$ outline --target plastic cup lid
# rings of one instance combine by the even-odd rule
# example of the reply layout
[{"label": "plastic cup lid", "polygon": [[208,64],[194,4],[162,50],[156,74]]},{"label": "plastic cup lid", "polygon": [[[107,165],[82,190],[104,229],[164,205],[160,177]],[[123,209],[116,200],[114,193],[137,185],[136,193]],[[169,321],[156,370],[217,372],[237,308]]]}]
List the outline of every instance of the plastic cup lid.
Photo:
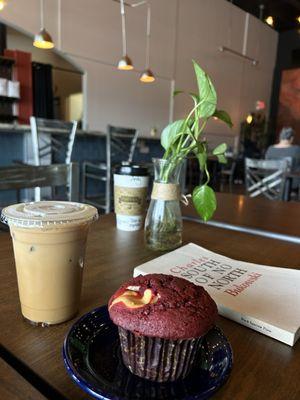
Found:
[{"label": "plastic cup lid", "polygon": [[120,175],[139,176],[146,176],[150,175],[148,170],[145,166],[128,162],[123,162],[120,164],[115,166],[114,170],[114,174]]},{"label": "plastic cup lid", "polygon": [[1,215],[1,221],[9,225],[18,226],[31,228],[36,227],[51,227],[51,226],[70,223],[74,224],[87,222],[91,222],[98,219],[98,212],[96,208],[87,204],[63,201],[41,201],[39,202],[21,203],[9,206],[3,209]]}]

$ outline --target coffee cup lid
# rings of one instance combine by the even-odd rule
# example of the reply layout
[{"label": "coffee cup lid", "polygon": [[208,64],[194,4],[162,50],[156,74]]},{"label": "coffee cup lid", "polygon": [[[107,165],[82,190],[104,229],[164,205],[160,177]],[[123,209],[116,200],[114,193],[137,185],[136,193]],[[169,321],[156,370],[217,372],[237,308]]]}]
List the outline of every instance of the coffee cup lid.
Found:
[{"label": "coffee cup lid", "polygon": [[143,165],[135,164],[128,162],[123,162],[120,164],[115,166],[114,170],[114,174],[120,175],[139,176],[148,176],[149,174],[147,167]]},{"label": "coffee cup lid", "polygon": [[95,221],[98,217],[98,212],[96,208],[90,205],[81,203],[62,201],[41,201],[37,202],[32,202],[15,204],[7,207],[2,210],[1,217],[2,222],[11,225],[31,228],[36,227],[46,227],[57,226],[57,225],[70,223],[74,224]]}]

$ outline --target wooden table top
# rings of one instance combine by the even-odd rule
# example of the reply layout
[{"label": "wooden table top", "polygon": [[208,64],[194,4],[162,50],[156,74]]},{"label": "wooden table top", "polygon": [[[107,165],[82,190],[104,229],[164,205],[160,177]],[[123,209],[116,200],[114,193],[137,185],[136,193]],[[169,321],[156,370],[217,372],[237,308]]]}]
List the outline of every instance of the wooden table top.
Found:
[{"label": "wooden table top", "polygon": [[[248,196],[225,193],[217,193],[216,195],[218,204],[217,209],[213,217],[212,221],[242,227],[296,237],[300,238],[300,202],[271,201],[265,198],[251,198]],[[199,222],[199,218],[192,204],[187,207],[182,207],[183,215],[192,217],[196,217]]]},{"label": "wooden table top", "polygon": [[7,400],[45,400],[46,398],[29,383],[14,369],[4,361],[5,360],[0,359],[0,372],[1,370],[0,379],[0,399]]},{"label": "wooden table top", "polygon": [[[34,327],[23,321],[20,312],[11,240],[8,233],[1,232],[0,239],[0,341],[5,349],[29,369],[32,374],[43,383],[51,387],[53,400],[64,399],[81,400],[90,398],[71,381],[64,368],[61,351],[64,337],[75,320],[48,328]],[[293,348],[224,318],[219,317],[218,324],[223,330],[231,343],[234,355],[234,367],[229,381],[219,391],[213,399],[243,399],[260,400],[264,399],[281,400],[300,400],[300,341]],[[134,267],[159,255],[148,250],[143,246],[143,232],[124,232],[115,230],[114,216],[110,215],[101,218],[92,227],[88,241],[86,265],[84,275],[80,312],[81,315],[96,307],[106,303],[111,295],[123,281],[131,277]],[[293,268],[299,267],[299,246],[292,243],[222,229],[189,221],[184,221],[184,243],[193,242],[221,254],[246,261]]]}]

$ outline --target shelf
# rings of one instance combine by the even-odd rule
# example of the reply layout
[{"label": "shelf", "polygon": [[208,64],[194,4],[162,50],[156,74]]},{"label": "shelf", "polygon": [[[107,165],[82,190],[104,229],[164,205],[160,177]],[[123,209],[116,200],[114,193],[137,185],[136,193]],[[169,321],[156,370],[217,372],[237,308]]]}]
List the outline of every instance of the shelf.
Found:
[{"label": "shelf", "polygon": [[11,66],[15,64],[15,59],[10,57],[0,56],[0,66],[1,64],[4,65]]},{"label": "shelf", "polygon": [[20,98],[15,97],[5,96],[0,95],[0,101],[6,101],[15,102],[20,101]]},{"label": "shelf", "polygon": [[1,115],[0,113],[0,121],[13,121],[18,119],[18,116],[9,115],[7,114],[8,115],[3,114]]}]

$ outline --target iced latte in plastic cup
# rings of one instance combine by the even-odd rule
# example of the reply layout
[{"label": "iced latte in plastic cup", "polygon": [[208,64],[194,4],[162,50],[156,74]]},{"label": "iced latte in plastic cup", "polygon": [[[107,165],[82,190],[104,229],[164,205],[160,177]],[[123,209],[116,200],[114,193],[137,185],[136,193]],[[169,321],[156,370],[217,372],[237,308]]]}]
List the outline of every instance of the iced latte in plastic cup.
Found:
[{"label": "iced latte in plastic cup", "polygon": [[96,208],[85,204],[69,202],[49,201],[16,204],[3,209],[1,219],[9,225],[13,243],[21,308],[23,316],[28,320],[34,323],[43,325],[60,323],[72,318],[78,312],[87,236],[91,222],[97,219],[98,215]]}]

